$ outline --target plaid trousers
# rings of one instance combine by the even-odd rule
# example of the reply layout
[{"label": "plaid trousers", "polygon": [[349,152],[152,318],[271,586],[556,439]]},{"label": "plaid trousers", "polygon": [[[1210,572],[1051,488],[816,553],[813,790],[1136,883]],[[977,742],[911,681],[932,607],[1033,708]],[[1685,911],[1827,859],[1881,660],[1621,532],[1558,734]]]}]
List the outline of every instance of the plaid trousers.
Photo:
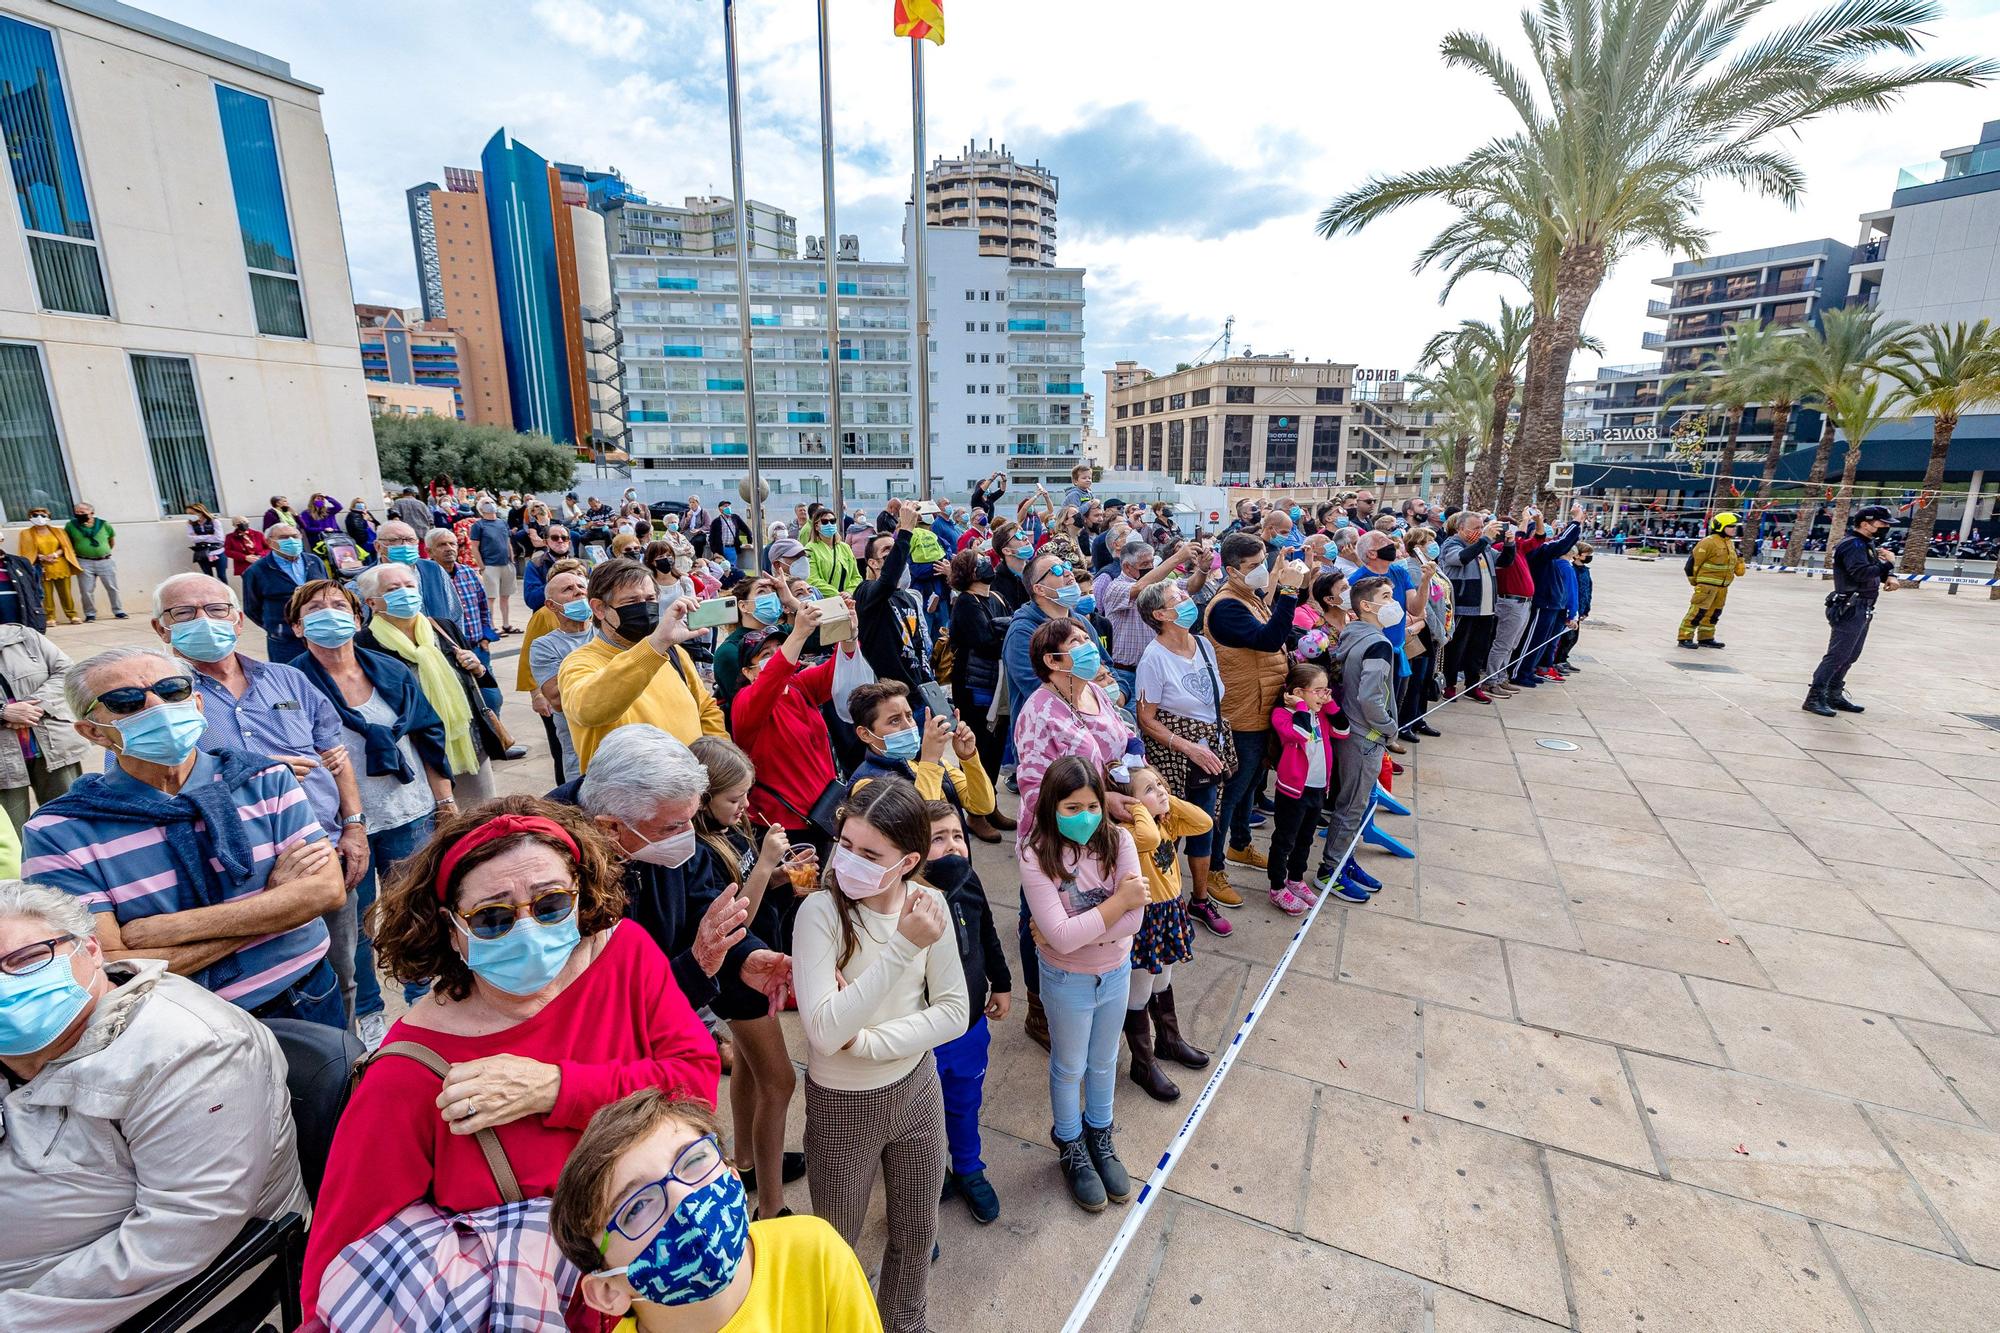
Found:
[{"label": "plaid trousers", "polygon": [[853,1091],[824,1088],[807,1077],[805,1145],[812,1210],[832,1225],[851,1246],[859,1245],[878,1168],[885,1177],[888,1235],[877,1284],[877,1301],[887,1333],[928,1333],[927,1286],[946,1162],[946,1138],[941,1090],[934,1058],[928,1051],[918,1066],[902,1079],[876,1090]]}]

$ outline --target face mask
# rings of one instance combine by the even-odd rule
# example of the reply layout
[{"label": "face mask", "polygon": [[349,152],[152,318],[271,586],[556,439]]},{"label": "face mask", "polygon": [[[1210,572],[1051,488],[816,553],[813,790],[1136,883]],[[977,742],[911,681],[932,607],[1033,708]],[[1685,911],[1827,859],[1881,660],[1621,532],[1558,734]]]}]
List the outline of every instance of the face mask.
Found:
[{"label": "face mask", "polygon": [[36,527],[45,527],[50,525],[50,516],[38,514],[31,516],[30,520],[31,524]]},{"label": "face mask", "polygon": [[25,976],[0,974],[0,1056],[20,1056],[39,1051],[51,1044],[67,1029],[91,998],[89,991],[75,979],[69,955],[58,955],[40,969]]},{"label": "face mask", "polygon": [[899,577],[898,588],[906,590],[912,586],[912,572],[910,566],[906,564]]},{"label": "face mask", "polygon": [[837,525],[829,522],[818,525],[818,532],[821,537],[828,540],[834,540],[838,534]]},{"label": "face mask", "polygon": [[846,848],[836,847],[829,861],[836,884],[848,898],[858,900],[874,896],[881,892],[891,877],[887,871]]},{"label": "face mask", "polygon": [[920,750],[920,732],[914,725],[906,729],[882,735],[883,753],[889,758],[906,762],[917,757]]},{"label": "face mask", "polygon": [[121,737],[120,753],[136,759],[170,767],[179,765],[193,753],[206,728],[206,720],[191,698],[178,703],[162,704],[110,725]]},{"label": "face mask", "polygon": [[236,629],[226,622],[200,617],[194,620],[176,624],[170,629],[170,642],[175,651],[189,660],[207,663],[215,663],[228,656],[234,649],[238,637]]},{"label": "face mask", "polygon": [[1073,584],[1064,584],[1054,594],[1055,600],[1066,609],[1075,609],[1081,597],[1079,589]]},{"label": "face mask", "polygon": [[617,532],[620,535],[634,535],[634,526],[630,521],[618,523]]},{"label": "face mask", "polygon": [[1435,542],[1429,542],[1425,548],[1425,554],[1428,559],[1435,560],[1438,558],[1440,551],[1439,545]]},{"label": "face mask", "polygon": [[387,557],[391,562],[406,565],[417,564],[419,548],[413,543],[400,543],[387,546]]},{"label": "face mask", "polygon": [[923,877],[930,884],[948,893],[955,891],[967,881],[972,871],[970,860],[966,856],[950,855],[933,859],[926,864]]},{"label": "face mask", "polygon": [[975,563],[973,577],[976,582],[990,583],[995,573],[994,568],[990,560],[982,558]]},{"label": "face mask", "polygon": [[730,1286],[747,1245],[748,1225],[745,1195],[739,1178],[725,1167],[711,1182],[688,1194],[664,1223],[645,1250],[623,1269],[623,1275],[642,1299],[663,1306],[681,1306],[706,1301]]},{"label": "face mask", "polygon": [[1191,597],[1178,604],[1175,609],[1175,617],[1177,624],[1184,628],[1192,628],[1199,616],[1199,607]]},{"label": "face mask", "polygon": [[1392,598],[1376,608],[1374,612],[1375,623],[1384,628],[1394,627],[1405,620],[1405,610],[1400,602]]},{"label": "face mask", "polygon": [[1260,564],[1244,576],[1247,583],[1255,591],[1261,593],[1269,587],[1269,570]]},{"label": "face mask", "polygon": [[630,854],[634,860],[670,868],[677,868],[687,863],[693,856],[697,845],[697,837],[691,825],[689,828],[663,839],[647,841],[634,828],[630,831],[645,844],[638,850]]},{"label": "face mask", "polygon": [[1012,552],[1013,556],[1024,563],[1032,559],[1034,552],[1033,544],[1024,544],[1014,548]]},{"label": "face mask", "polygon": [[311,643],[328,648],[337,648],[353,638],[357,630],[355,619],[349,610],[342,608],[323,608],[307,613],[302,622],[303,635]]},{"label": "face mask", "polygon": [[73,511],[73,518],[80,524],[88,525],[91,521],[91,516],[85,512],[79,511]]},{"label": "face mask", "polygon": [[1093,679],[1098,675],[1102,665],[1101,654],[1094,644],[1086,642],[1074,646],[1067,651],[1071,673],[1080,679]]},{"label": "face mask", "polygon": [[275,548],[280,554],[288,558],[297,558],[303,550],[302,540],[297,538],[287,538],[276,541]]},{"label": "face mask", "polygon": [[1302,516],[1303,512],[1300,507],[1294,506],[1288,510],[1288,517],[1295,522],[1299,520]]},{"label": "face mask", "polygon": [[808,557],[799,557],[789,564],[788,572],[792,578],[803,580],[810,578],[810,563]]},{"label": "face mask", "polygon": [[1068,840],[1079,845],[1088,843],[1102,822],[1102,812],[1093,810],[1058,815],[1056,820],[1059,832]]},{"label": "face mask", "polygon": [[679,529],[679,520],[675,518],[670,518],[665,521],[665,530],[669,532],[677,532]]},{"label": "face mask", "polygon": [[782,604],[780,598],[774,593],[764,593],[757,596],[753,603],[753,614],[758,621],[767,626],[777,623],[782,614]]},{"label": "face mask", "polygon": [[1077,599],[1074,609],[1081,614],[1089,614],[1095,611],[1096,605],[1094,595],[1084,594]]},{"label": "face mask", "polygon": [[517,920],[513,928],[497,939],[484,940],[470,934],[455,914],[451,916],[467,939],[466,965],[480,979],[510,995],[524,996],[537,993],[558,976],[581,939],[575,910],[562,922],[545,927],[530,920]]},{"label": "face mask", "polygon": [[588,621],[590,617],[590,610],[587,598],[579,597],[563,604],[560,610],[562,615],[567,619],[573,621]]},{"label": "face mask", "polygon": [[718,512],[719,516],[726,518],[731,515],[731,509],[725,505],[719,507]]},{"label": "face mask", "polygon": [[423,612],[422,593],[416,587],[400,587],[382,594],[385,613],[398,619],[414,619]]},{"label": "face mask", "polygon": [[651,635],[658,626],[660,617],[660,607],[656,598],[619,608],[614,611],[618,635],[629,643],[635,643]]}]

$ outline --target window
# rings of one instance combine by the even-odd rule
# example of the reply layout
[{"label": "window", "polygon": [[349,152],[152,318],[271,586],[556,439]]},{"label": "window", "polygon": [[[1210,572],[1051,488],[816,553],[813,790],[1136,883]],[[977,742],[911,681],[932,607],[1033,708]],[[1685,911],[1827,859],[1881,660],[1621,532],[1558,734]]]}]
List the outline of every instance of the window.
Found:
[{"label": "window", "polygon": [[1209,474],[1208,460],[1209,419],[1205,417],[1191,419],[1189,427],[1190,472],[1192,481],[1205,482]]},{"label": "window", "polygon": [[982,353],[978,355],[980,363],[990,363],[990,354]]},{"label": "window", "polygon": [[991,327],[989,322],[981,322],[979,326],[979,331],[983,333],[991,331]]},{"label": "window", "polygon": [[52,34],[48,30],[8,17],[0,17],[0,82],[7,90],[0,102],[0,130],[4,130],[10,169],[43,309],[62,313],[109,316],[108,297]]},{"label": "window", "polygon": [[1339,471],[1340,461],[1340,434],[1343,418],[1336,416],[1318,416],[1314,418],[1310,459],[1310,471],[1315,474],[1331,474]]},{"label": "window", "polygon": [[991,292],[982,290],[979,294],[979,299],[983,301],[991,301]]},{"label": "window", "polygon": [[219,84],[216,88],[225,151],[250,280],[252,301],[260,334],[304,339],[307,331],[270,105],[265,99]]},{"label": "window", "polygon": [[975,392],[975,386],[969,382],[964,388],[969,396]]},{"label": "window", "polygon": [[1115,418],[1119,420],[1127,419],[1128,415],[1128,406],[1120,404],[1116,407],[1115,414]]},{"label": "window", "polygon": [[1229,404],[1245,404],[1254,402],[1254,388],[1250,386],[1232,386],[1225,386],[1225,402]]},{"label": "window", "polygon": [[1320,404],[1341,404],[1344,400],[1344,389],[1337,387],[1321,387],[1316,389],[1315,403]]},{"label": "window", "polygon": [[1149,411],[1156,414],[1163,411],[1165,402],[1164,398],[1152,398],[1149,404]]},{"label": "window", "polygon": [[1148,436],[1148,470],[1156,472],[1160,471],[1163,465],[1162,454],[1163,424],[1156,422],[1150,425]]},{"label": "window", "polygon": [[1227,415],[1224,420],[1221,470],[1225,479],[1240,475],[1246,479],[1250,467],[1252,420],[1251,415]]},{"label": "window", "polygon": [[969,288],[965,293],[965,299],[969,302],[975,299],[975,292]]},{"label": "window", "polygon": [[1166,469],[1169,474],[1177,477],[1183,469],[1185,421],[1178,419],[1167,423],[1167,440]]},{"label": "window", "polygon": [[1183,410],[1187,405],[1187,397],[1185,393],[1169,395],[1168,403],[1170,410]]},{"label": "window", "polygon": [[39,347],[30,344],[0,343],[0,514],[18,521],[30,506],[47,506],[55,515],[68,513],[71,493],[47,390]]},{"label": "window", "polygon": [[968,352],[966,355],[966,362],[970,364],[974,363],[975,357],[975,353]]},{"label": "window", "polygon": [[966,418],[968,425],[976,424],[976,414],[968,414]]},{"label": "window", "polygon": [[131,358],[142,420],[147,436],[162,515],[179,514],[191,502],[199,502],[214,510],[217,504],[207,442],[191,362],[185,358],[134,354]]},{"label": "window", "polygon": [[994,354],[994,360],[995,364],[1006,364],[1006,354],[1003,352]]},{"label": "window", "polygon": [[[1128,465],[1128,444],[1127,427],[1117,427],[1115,433],[1114,456],[1114,468],[1125,469]],[[1123,415],[1122,407],[1119,415]]]},{"label": "window", "polygon": [[1191,405],[1197,407],[1210,405],[1212,391],[1206,387],[1192,392],[1190,399]]},{"label": "window", "polygon": [[965,331],[968,333],[972,333],[976,331],[976,326],[974,321],[967,321],[965,325]]}]

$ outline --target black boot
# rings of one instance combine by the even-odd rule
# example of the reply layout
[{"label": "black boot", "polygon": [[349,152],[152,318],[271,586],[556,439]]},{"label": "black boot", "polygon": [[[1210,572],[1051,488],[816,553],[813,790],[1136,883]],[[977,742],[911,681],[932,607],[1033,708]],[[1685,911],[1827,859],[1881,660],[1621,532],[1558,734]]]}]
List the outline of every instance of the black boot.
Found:
[{"label": "black boot", "polygon": [[1810,689],[1807,697],[1801,706],[1803,710],[1825,717],[1837,717],[1835,709],[1829,705],[1824,691],[1816,687]]},{"label": "black boot", "polygon": [[1105,1208],[1107,1197],[1105,1187],[1082,1135],[1072,1141],[1057,1138],[1052,1129],[1051,1138],[1058,1150],[1060,1167],[1075,1202],[1088,1212],[1100,1212]]},{"label": "black boot", "polygon": [[1179,1028],[1172,987],[1170,986],[1154,994],[1148,1006],[1155,1028],[1154,1048],[1160,1058],[1173,1061],[1189,1068],[1198,1069],[1206,1067],[1211,1059],[1208,1053],[1194,1047],[1183,1039]]},{"label": "black boot", "polygon": [[1086,1123],[1083,1132],[1083,1141],[1106,1196],[1113,1202],[1124,1203],[1131,1197],[1132,1189],[1129,1174],[1117,1156],[1111,1127],[1093,1128]]},{"label": "black boot", "polygon": [[1124,1022],[1124,1033],[1131,1056],[1129,1077],[1154,1099],[1163,1102],[1177,1101],[1182,1093],[1161,1068],[1156,1058],[1151,1021],[1146,1008],[1126,1010]]},{"label": "black boot", "polygon": [[1828,687],[1824,692],[1824,698],[1829,707],[1839,711],[1859,714],[1865,711],[1865,707],[1854,702],[1845,695],[1844,683]]}]

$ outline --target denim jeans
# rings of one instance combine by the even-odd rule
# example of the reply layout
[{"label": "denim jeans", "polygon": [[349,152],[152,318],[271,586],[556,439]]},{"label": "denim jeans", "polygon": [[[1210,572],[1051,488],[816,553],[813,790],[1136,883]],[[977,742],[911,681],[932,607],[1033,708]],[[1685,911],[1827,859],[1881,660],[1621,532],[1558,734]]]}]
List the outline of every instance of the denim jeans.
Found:
[{"label": "denim jeans", "polygon": [[[1105,975],[1065,971],[1044,962],[1041,967],[1041,996],[1051,1034],[1050,1095],[1056,1138],[1068,1141],[1079,1137],[1085,1124],[1099,1129],[1112,1126],[1117,1063],[1129,987],[1129,956]],[[1081,1084],[1084,1111],[1079,1121],[1078,1100]]]},{"label": "denim jeans", "polygon": [[1247,847],[1251,842],[1249,819],[1263,774],[1263,759],[1268,730],[1232,732],[1239,766],[1222,787],[1211,852],[1211,868],[1220,869],[1224,864],[1226,846]]},{"label": "denim jeans", "polygon": [[[377,898],[379,881],[427,840],[433,828],[433,816],[426,815],[402,825],[369,836],[370,864],[351,901],[362,920]],[[359,932],[354,949],[354,995],[352,1009],[355,1016],[383,1012],[384,1008],[371,940],[365,928]],[[418,994],[428,987],[419,987]]]},{"label": "denim jeans", "polygon": [[254,1015],[260,1019],[292,1018],[342,1029],[346,1027],[344,1003],[337,976],[330,962],[324,956],[298,981],[254,1010]]},{"label": "denim jeans", "polygon": [[[1200,772],[1199,768],[1191,764],[1189,781],[1183,798],[1201,809],[1213,819],[1221,789],[1217,781]],[[1214,850],[1219,850],[1222,840],[1215,837],[1212,826],[1208,831],[1186,837],[1182,847],[1192,866],[1198,858],[1209,858]]]}]

